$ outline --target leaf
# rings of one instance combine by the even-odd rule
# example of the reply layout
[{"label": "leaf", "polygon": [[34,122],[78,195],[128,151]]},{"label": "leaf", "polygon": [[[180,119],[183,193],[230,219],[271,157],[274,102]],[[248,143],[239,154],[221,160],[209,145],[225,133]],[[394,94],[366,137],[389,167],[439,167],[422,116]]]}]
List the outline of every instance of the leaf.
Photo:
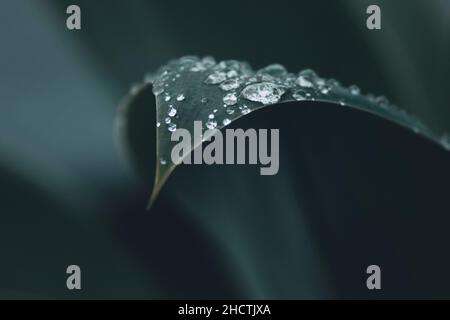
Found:
[{"label": "leaf", "polygon": [[[417,118],[389,102],[386,97],[362,93],[356,85],[345,87],[336,80],[322,78],[310,69],[301,70],[298,74],[290,73],[280,64],[273,64],[254,72],[247,63],[234,60],[222,61],[218,63],[211,57],[200,58],[188,56],[173,61],[162,67],[153,77],[147,77],[146,83],[132,87],[130,95],[123,100],[119,114],[120,132],[125,132],[128,117],[133,100],[143,92],[147,85],[151,84],[156,103],[156,174],[149,206],[154,202],[165,182],[177,165],[171,161],[171,151],[174,144],[170,138],[172,133],[181,127],[193,132],[194,121],[202,121],[204,129],[221,129],[236,120],[256,110],[273,105],[278,105],[281,109],[285,103],[304,101],[328,102],[341,107],[349,107],[368,112],[398,124],[415,132],[450,150],[450,136],[446,134],[439,135]],[[201,141],[194,141],[191,151],[210,138],[207,130]]]}]

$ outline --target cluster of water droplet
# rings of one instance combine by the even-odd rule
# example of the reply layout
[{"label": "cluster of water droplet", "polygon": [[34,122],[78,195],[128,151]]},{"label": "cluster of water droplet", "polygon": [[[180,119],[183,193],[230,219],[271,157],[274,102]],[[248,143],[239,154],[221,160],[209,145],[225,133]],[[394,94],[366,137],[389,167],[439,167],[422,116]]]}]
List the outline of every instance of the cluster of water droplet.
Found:
[{"label": "cluster of water droplet", "polygon": [[[366,103],[365,107],[379,113],[387,113],[394,121],[408,123],[417,134],[426,128],[421,122],[389,102],[385,96],[376,96],[372,94],[362,95],[360,88],[355,85],[347,87],[341,85],[336,79],[325,79],[319,76],[311,69],[305,69],[296,74],[290,73],[281,64],[273,64],[254,72],[247,63],[231,60],[217,62],[211,57],[200,58],[188,56],[171,62],[160,70],[156,75],[146,77],[145,82],[153,83],[153,92],[157,98],[161,100],[157,125],[158,129],[163,126],[171,133],[177,129],[176,119],[178,119],[180,108],[194,105],[198,107],[203,105],[213,112],[198,112],[206,119],[195,119],[202,121],[208,129],[219,128],[230,124],[235,119],[265,105],[274,104],[284,101],[312,101],[316,100],[337,102],[343,106],[352,104],[356,99],[360,99],[360,103]],[[195,101],[183,92],[173,92],[176,82],[191,73],[195,74],[207,87],[216,87],[222,94],[220,104],[211,107],[211,103],[218,103],[214,95],[201,97]],[[444,136],[441,140],[442,145],[449,149],[450,144],[448,136]]]}]

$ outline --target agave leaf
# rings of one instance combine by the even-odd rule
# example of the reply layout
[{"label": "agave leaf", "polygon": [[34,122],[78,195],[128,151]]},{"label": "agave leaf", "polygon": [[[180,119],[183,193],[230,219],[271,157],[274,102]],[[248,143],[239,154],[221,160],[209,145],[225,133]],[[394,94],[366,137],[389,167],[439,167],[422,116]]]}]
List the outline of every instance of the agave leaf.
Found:
[{"label": "agave leaf", "polygon": [[[255,72],[247,63],[234,60],[222,61],[218,63],[211,57],[200,58],[188,56],[172,61],[162,68],[154,75],[146,79],[146,84],[151,84],[156,103],[156,173],[149,207],[154,202],[166,180],[178,164],[171,162],[171,150],[175,143],[170,140],[171,133],[182,127],[193,133],[194,121],[202,121],[203,129],[220,129],[253,111],[272,105],[278,105],[281,109],[284,103],[296,101],[314,101],[331,103],[341,107],[349,107],[374,114],[414,131],[449,150],[450,144],[449,134],[438,134],[432,130],[419,119],[409,114],[395,105],[390,103],[386,97],[369,94],[362,94],[359,88],[354,85],[347,87],[340,84],[337,80],[322,78],[310,69],[303,70],[296,74],[288,72],[282,65],[272,64]],[[122,126],[122,133],[127,122],[127,117],[134,98],[142,92],[145,84],[133,87],[130,95],[123,100],[119,115],[119,122]],[[207,140],[209,136],[203,136],[201,140],[194,141],[191,151]]]}]

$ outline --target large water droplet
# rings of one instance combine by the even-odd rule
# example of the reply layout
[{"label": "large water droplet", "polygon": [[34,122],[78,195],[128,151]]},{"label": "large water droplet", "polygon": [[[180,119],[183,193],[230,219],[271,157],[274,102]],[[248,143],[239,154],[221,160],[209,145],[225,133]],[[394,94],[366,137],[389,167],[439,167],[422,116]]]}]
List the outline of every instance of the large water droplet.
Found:
[{"label": "large water droplet", "polygon": [[261,103],[265,105],[268,104],[273,104],[278,102],[283,94],[285,93],[286,89],[279,85],[269,82],[262,82],[260,83],[250,84],[241,91],[241,96],[248,100]]}]

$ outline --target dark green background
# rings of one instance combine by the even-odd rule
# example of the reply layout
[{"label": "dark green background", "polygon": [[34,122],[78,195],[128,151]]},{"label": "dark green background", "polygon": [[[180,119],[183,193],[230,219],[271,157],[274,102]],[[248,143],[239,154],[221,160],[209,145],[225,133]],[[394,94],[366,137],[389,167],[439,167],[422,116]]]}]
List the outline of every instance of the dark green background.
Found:
[{"label": "dark green background", "polygon": [[[330,105],[308,103],[279,110],[273,107],[254,113],[232,124],[236,127],[281,128],[280,173],[274,177],[260,177],[255,166],[180,167],[170,179],[152,212],[144,211],[152,185],[154,116],[149,93],[139,104],[133,135],[140,166],[136,171],[122,158],[113,133],[117,105],[132,84],[169,60],[187,54],[248,61],[255,69],[277,61],[292,71],[310,67],[323,76],[335,78],[348,85],[356,82],[364,91],[384,95],[440,132],[450,131],[449,87],[450,65],[450,4],[447,0],[343,1],[104,1],[5,0],[0,6],[0,298],[450,298],[450,259],[448,255],[450,216],[450,153],[418,136],[372,115]],[[77,293],[65,289],[65,268],[70,264],[81,265],[83,289]],[[67,31],[65,7],[76,2],[82,9],[82,31]],[[367,31],[365,8],[372,3],[382,7],[382,31]],[[378,264],[382,270],[382,291],[372,292],[365,287],[367,265]]]}]

